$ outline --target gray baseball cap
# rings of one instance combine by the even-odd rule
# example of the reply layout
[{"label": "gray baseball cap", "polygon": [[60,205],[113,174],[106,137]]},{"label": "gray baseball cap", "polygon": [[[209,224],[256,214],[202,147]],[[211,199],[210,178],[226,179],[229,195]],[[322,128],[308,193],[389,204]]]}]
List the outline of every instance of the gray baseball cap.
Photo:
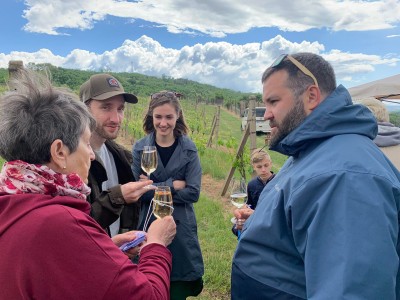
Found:
[{"label": "gray baseball cap", "polygon": [[117,79],[111,75],[103,73],[92,75],[87,81],[81,85],[79,95],[81,101],[85,102],[91,99],[98,100],[105,100],[117,95],[123,95],[126,102],[133,103],[137,103],[138,99],[135,95],[125,92],[123,87]]}]

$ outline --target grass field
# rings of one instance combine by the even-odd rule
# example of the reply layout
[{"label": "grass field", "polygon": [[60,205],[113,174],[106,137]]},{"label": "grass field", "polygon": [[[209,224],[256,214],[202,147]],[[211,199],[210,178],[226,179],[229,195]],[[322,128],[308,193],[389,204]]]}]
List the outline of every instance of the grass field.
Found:
[{"label": "grass field", "polygon": [[236,237],[231,232],[231,224],[230,219],[232,216],[230,212],[226,210],[226,205],[217,199],[212,199],[202,195],[195,207],[198,225],[199,234],[199,238],[203,255],[205,267],[204,284],[204,289],[201,295],[196,299],[230,299],[230,272],[233,253],[237,243]]}]

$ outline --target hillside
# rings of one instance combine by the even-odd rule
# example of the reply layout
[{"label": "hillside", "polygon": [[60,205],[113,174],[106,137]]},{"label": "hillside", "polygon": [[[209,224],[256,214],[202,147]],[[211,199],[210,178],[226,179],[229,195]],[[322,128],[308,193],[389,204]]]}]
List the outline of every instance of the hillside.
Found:
[{"label": "hillside", "polygon": [[[140,97],[147,97],[156,92],[163,90],[169,90],[181,93],[184,98],[199,100],[203,102],[214,103],[216,99],[224,99],[224,106],[228,107],[233,104],[237,103],[241,100],[247,100],[250,95],[255,95],[258,99],[262,99],[260,94],[242,93],[227,89],[218,88],[214,86],[200,83],[186,79],[174,79],[167,76],[158,77],[152,76],[148,76],[136,73],[120,73],[108,72],[119,80],[124,87],[126,91],[133,93]],[[37,70],[48,70],[55,85],[62,85],[67,86],[76,92],[78,92],[80,85],[96,72],[67,69],[53,66],[49,64],[29,64],[26,67]],[[8,69],[0,68],[0,92],[5,90],[6,83],[8,79]]]},{"label": "hillside", "polygon": [[[217,99],[223,99],[223,106],[233,111],[235,107],[238,112],[240,106],[239,102],[243,101],[247,102],[250,96],[255,96],[257,101],[261,101],[261,94],[243,93],[227,89],[218,88],[214,86],[200,83],[186,79],[176,79],[166,76],[159,77],[143,75],[136,73],[118,73],[108,72],[118,79],[127,91],[144,98],[148,97],[153,93],[163,90],[169,90],[181,93],[184,98],[207,103],[208,104],[214,104]],[[37,70],[46,70],[51,76],[53,81],[56,86],[66,86],[78,93],[80,85],[88,79],[91,75],[97,72],[85,71],[56,67],[49,64],[29,64],[26,67]],[[390,103],[387,106],[389,110],[391,122],[397,126],[400,126],[400,105]],[[4,92],[7,88],[8,74],[8,69],[0,68],[0,93]]]}]

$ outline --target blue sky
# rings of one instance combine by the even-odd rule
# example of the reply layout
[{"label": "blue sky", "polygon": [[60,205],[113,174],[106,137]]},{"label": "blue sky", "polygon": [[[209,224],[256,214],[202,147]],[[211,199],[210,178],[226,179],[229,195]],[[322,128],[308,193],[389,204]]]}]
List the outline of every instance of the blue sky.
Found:
[{"label": "blue sky", "polygon": [[333,64],[339,83],[351,87],[400,73],[400,0],[372,1],[327,0],[323,1],[287,0],[274,1],[202,0],[123,1],[107,0],[7,0],[0,11],[0,67],[7,68],[9,60],[22,60],[26,63],[49,63],[61,67],[96,71],[107,70],[117,72],[135,71],[142,74],[158,76],[166,75],[176,78],[184,78],[245,92],[261,92],[260,78],[262,73],[279,54],[306,51],[320,54]]}]

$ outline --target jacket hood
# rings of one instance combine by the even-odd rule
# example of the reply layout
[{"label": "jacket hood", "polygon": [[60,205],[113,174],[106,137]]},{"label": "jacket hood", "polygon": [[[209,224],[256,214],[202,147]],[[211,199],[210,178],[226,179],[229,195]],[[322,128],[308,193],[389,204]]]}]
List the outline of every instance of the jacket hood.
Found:
[{"label": "jacket hood", "polygon": [[346,88],[340,84],[312,113],[308,115],[302,123],[274,147],[269,148],[288,156],[298,156],[300,152],[306,149],[310,144],[310,142],[327,139],[333,136],[344,134],[357,134],[366,136],[373,140],[377,133],[377,123],[372,113],[364,106],[352,103],[351,97]]},{"label": "jacket hood", "polygon": [[382,147],[386,147],[398,145],[400,144],[400,128],[390,123],[386,122],[378,122],[378,134],[374,140],[374,142],[377,146]]},{"label": "jacket hood", "polygon": [[2,193],[0,196],[0,236],[11,226],[13,225],[26,215],[45,206],[58,205],[71,207],[89,214],[90,210],[90,206],[88,202],[84,200],[75,198],[68,196],[54,196],[39,194],[15,194],[11,195]]}]

